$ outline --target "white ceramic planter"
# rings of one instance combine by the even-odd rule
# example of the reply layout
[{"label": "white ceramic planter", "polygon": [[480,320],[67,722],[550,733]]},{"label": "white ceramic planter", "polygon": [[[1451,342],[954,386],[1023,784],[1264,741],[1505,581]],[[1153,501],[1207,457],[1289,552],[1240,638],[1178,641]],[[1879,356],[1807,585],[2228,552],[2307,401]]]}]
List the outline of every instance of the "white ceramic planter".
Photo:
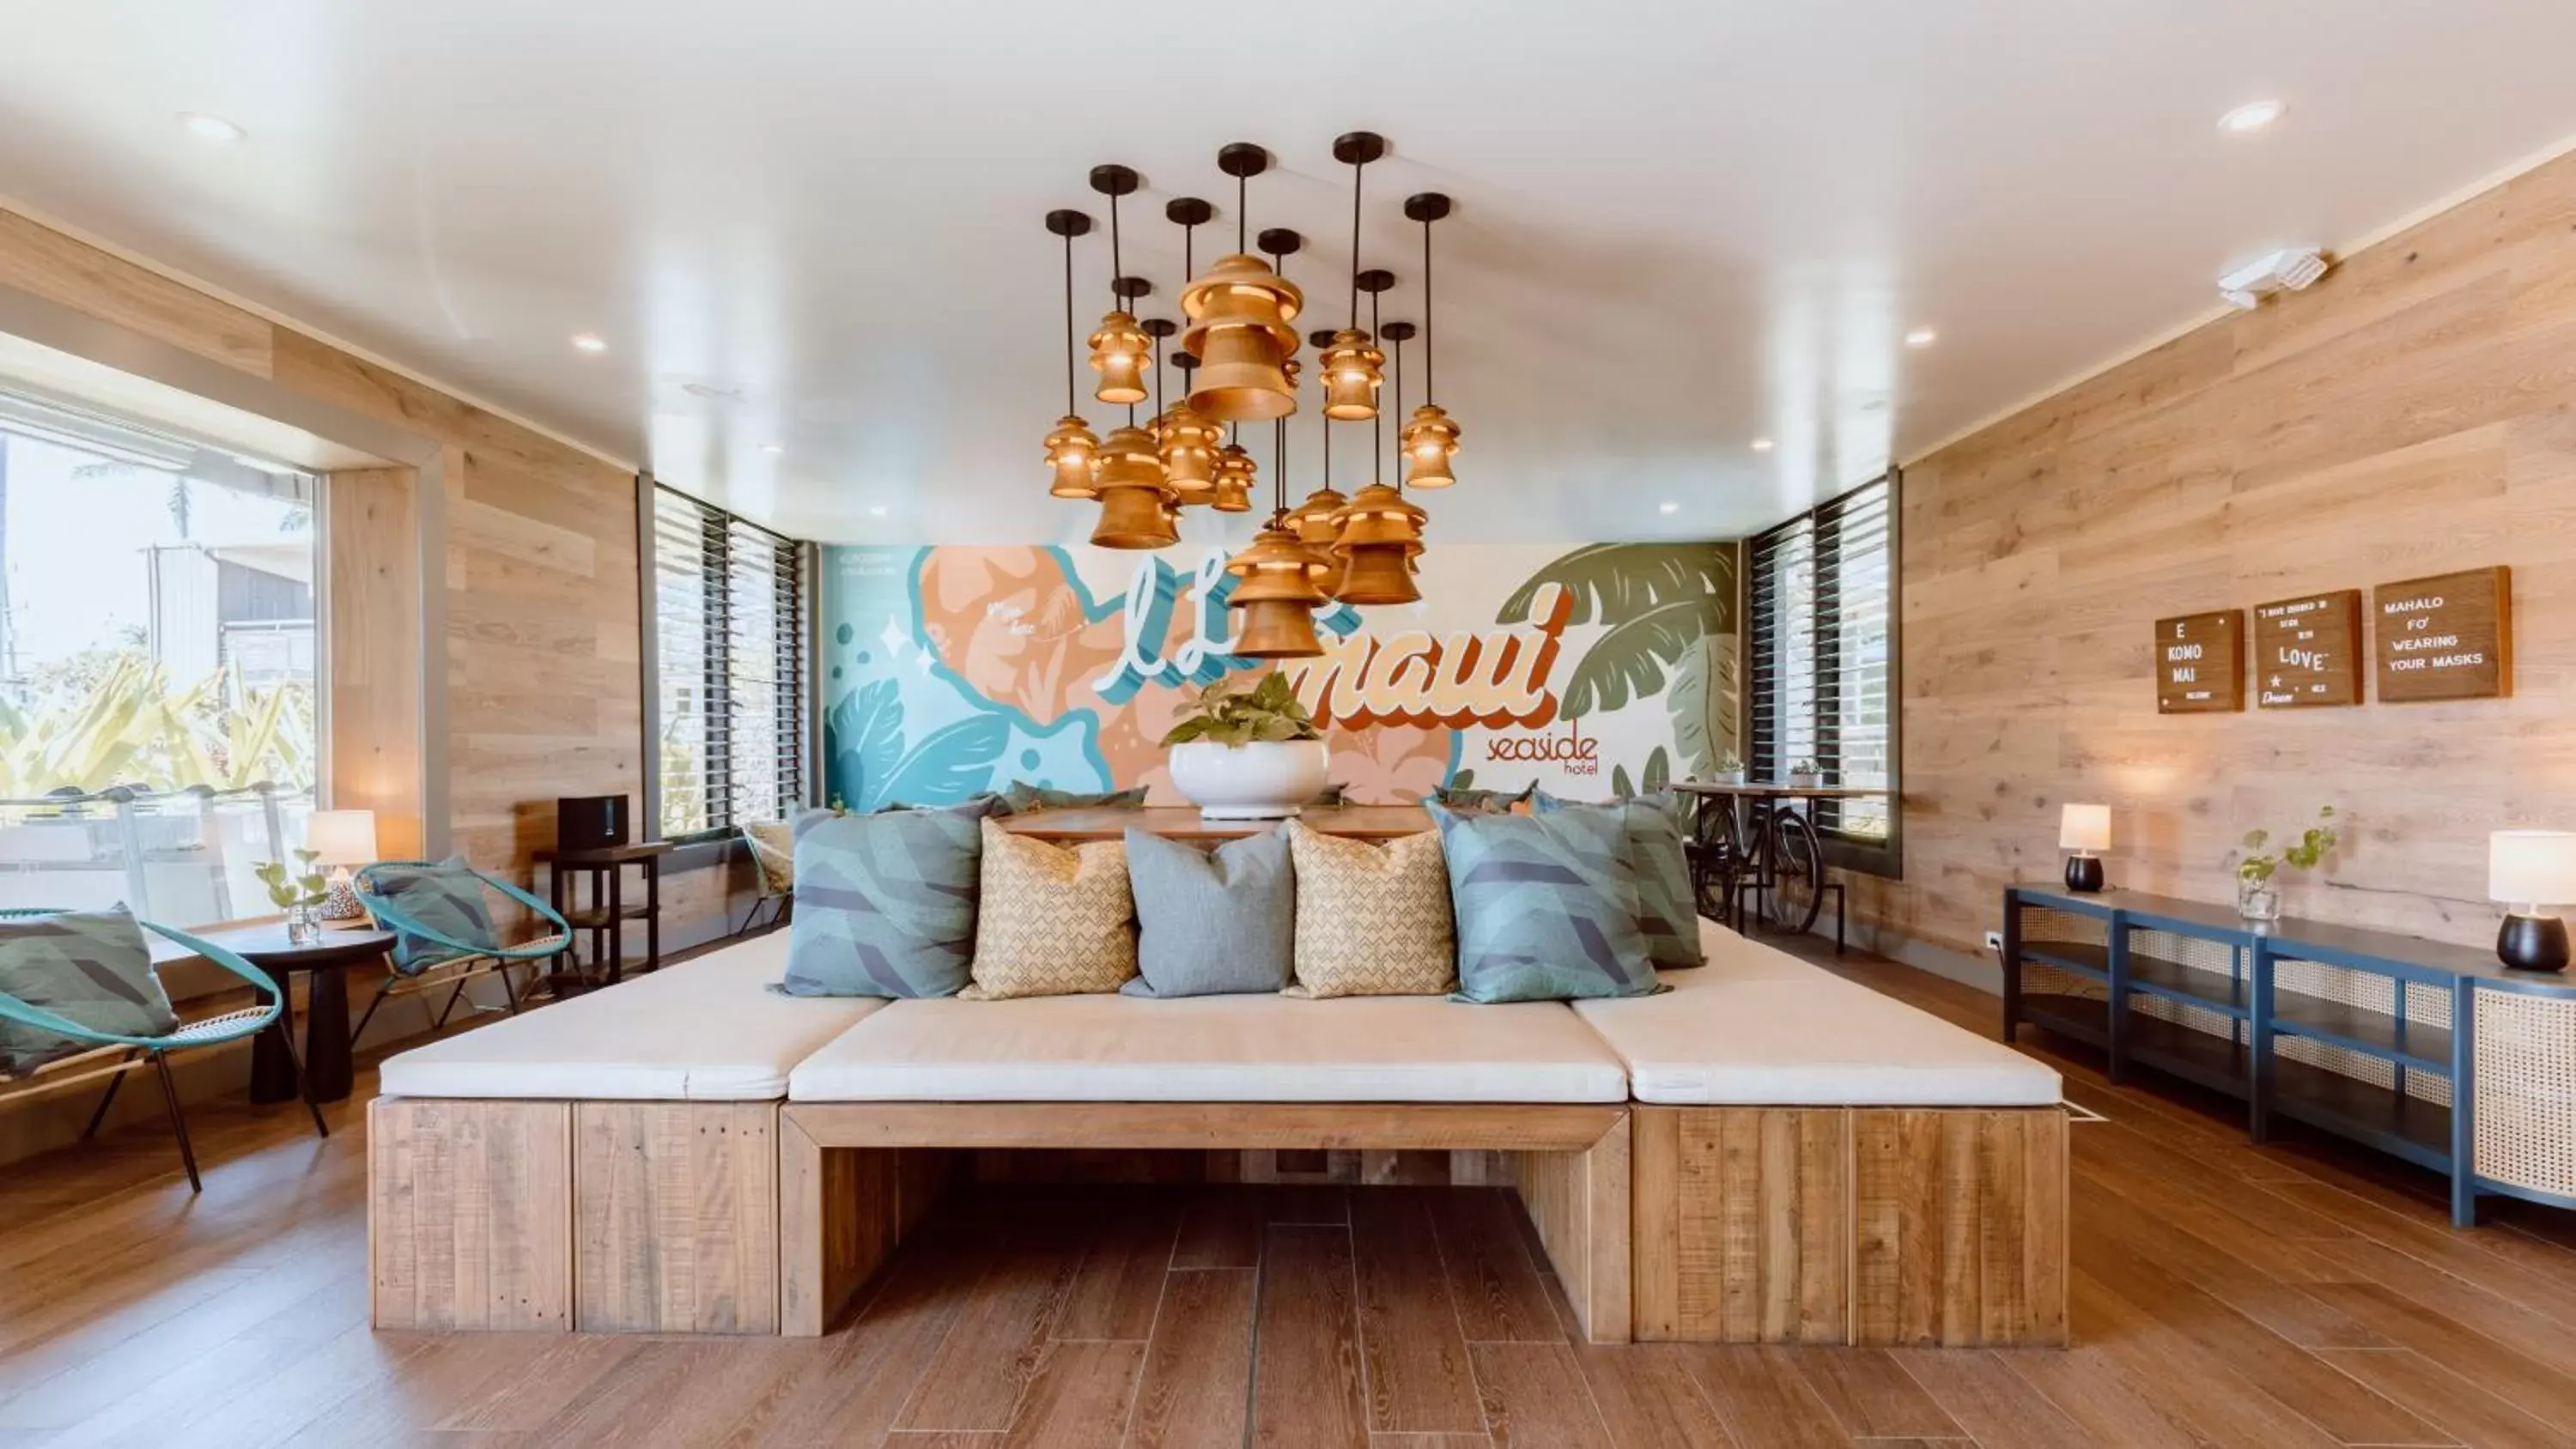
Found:
[{"label": "white ceramic planter", "polygon": [[1307,741],[1257,742],[1239,747],[1208,741],[1192,741],[1171,747],[1170,766],[1173,783],[1209,819],[1273,819],[1299,815],[1302,805],[1323,791],[1327,782],[1327,747],[1322,740]]}]

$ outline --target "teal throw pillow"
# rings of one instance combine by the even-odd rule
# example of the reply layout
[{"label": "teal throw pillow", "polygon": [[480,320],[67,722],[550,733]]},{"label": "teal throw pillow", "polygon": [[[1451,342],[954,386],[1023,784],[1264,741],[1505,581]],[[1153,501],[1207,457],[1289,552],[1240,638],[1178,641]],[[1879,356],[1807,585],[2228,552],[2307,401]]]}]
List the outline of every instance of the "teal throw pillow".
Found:
[{"label": "teal throw pillow", "polygon": [[368,886],[401,917],[447,940],[436,940],[406,928],[400,921],[389,919],[381,922],[397,934],[388,960],[398,975],[415,976],[437,965],[497,949],[500,943],[487,903],[484,883],[460,855],[439,863],[391,863],[368,867]]},{"label": "teal throw pillow", "polygon": [[1654,993],[1659,985],[1640,926],[1637,892],[1621,822],[1608,813],[1567,811],[1549,815],[1486,814],[1453,810],[1435,802],[1426,807],[1440,830],[1457,928],[1459,999],[1481,1003],[1635,996]]},{"label": "teal throw pillow", "polygon": [[1705,964],[1685,847],[1692,810],[1689,800],[1678,792],[1668,790],[1599,804],[1565,801],[1539,791],[1532,800],[1533,812],[1543,815],[1569,811],[1606,811],[1622,822],[1640,903],[1640,922],[1654,965],[1661,970],[1696,968]]},{"label": "teal throw pillow", "polygon": [[1293,980],[1294,882],[1287,838],[1279,829],[1223,843],[1211,852],[1131,826],[1125,833],[1127,867],[1139,925],[1138,976],[1121,987],[1124,995],[1165,998],[1225,994],[1278,993]]},{"label": "teal throw pillow", "polygon": [[[124,1037],[159,1037],[176,1030],[178,1019],[151,963],[147,941],[133,916],[122,905],[105,910],[0,918],[0,995],[93,1031]],[[0,1078],[22,1077],[49,1062],[84,1053],[97,1044],[0,1016]]]},{"label": "teal throw pillow", "polygon": [[999,797],[986,796],[947,808],[895,810],[809,822],[796,839],[791,937],[782,991],[791,996],[921,998],[953,996],[970,981],[981,856],[980,820],[999,811]]}]

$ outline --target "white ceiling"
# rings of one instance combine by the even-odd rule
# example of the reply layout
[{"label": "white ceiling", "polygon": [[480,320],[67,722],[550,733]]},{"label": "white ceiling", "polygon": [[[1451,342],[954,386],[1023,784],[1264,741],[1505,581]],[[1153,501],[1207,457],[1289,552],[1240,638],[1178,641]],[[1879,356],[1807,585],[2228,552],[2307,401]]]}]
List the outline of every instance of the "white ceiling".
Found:
[{"label": "white ceiling", "polygon": [[[2576,7],[2563,0],[1611,0],[1309,0],[1295,7],[1003,0],[897,6],[837,0],[85,0],[0,0],[0,195],[331,334],[794,533],[831,540],[1052,541],[1081,536],[1088,512],[1046,498],[1039,441],[1062,406],[1059,251],[1039,223],[1048,207],[1102,208],[1083,180],[1096,161],[1136,165],[1148,188],[1127,211],[1129,268],[1159,283],[1145,311],[1173,313],[1180,240],[1161,203],[1195,193],[1233,216],[1215,148],[1249,138],[1280,161],[1252,190],[1253,226],[1292,225],[1314,242],[1288,269],[1338,321],[1348,263],[1348,175],[1327,148],[1354,126],[1387,133],[1395,153],[1371,172],[1364,260],[1400,274],[1386,314],[1419,320],[1418,233],[1396,210],[1404,193],[1435,187],[1458,201],[1439,234],[1441,396],[1466,428],[1457,489],[1431,500],[1434,540],[1697,537],[1753,530],[2205,312],[2220,265],[2287,242],[2346,243],[2576,134]],[[1106,304],[1107,247],[1096,237],[1077,252],[1085,327]],[[2261,96],[2290,105],[2267,132],[2222,136],[2219,114]],[[183,111],[229,117],[248,139],[215,147],[181,129]],[[1296,492],[1314,484],[1318,425],[1309,410],[1292,442]],[[1363,428],[1336,437],[1346,491]],[[610,343],[593,358],[566,343],[585,330]],[[1940,341],[1910,352],[1901,335],[1928,324]]]}]

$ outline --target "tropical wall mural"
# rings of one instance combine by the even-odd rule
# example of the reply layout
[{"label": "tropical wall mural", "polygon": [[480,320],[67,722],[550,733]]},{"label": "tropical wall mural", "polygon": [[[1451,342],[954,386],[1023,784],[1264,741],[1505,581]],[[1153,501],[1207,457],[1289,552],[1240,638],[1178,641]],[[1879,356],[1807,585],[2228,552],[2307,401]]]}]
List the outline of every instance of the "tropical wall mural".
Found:
[{"label": "tropical wall mural", "polygon": [[[1355,803],[1412,802],[1447,782],[1510,789],[1531,783],[1574,798],[1607,796],[1711,771],[1737,748],[1736,548],[1724,544],[1446,545],[1423,558],[1422,603],[1361,611],[1338,605],[1318,616],[1327,653],[1281,666],[1328,735],[1332,777]],[[1274,667],[1230,654],[1223,549],[1187,545],[1152,554],[1044,547],[825,548],[822,561],[826,790],[846,808],[945,803],[1018,780],[1077,791],[1149,786],[1153,803],[1178,804],[1159,744],[1192,686]]]}]

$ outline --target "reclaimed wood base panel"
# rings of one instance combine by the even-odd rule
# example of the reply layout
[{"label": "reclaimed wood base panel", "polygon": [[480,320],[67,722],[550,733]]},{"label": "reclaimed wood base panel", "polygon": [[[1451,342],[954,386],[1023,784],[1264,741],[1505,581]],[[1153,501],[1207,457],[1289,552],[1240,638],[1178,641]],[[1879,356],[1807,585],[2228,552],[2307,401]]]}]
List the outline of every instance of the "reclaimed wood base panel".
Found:
[{"label": "reclaimed wood base panel", "polygon": [[373,1324],[386,1329],[641,1332],[768,1335],[779,1332],[778,1103],[378,1099],[370,1108],[369,1215]]},{"label": "reclaimed wood base panel", "polygon": [[1634,1330],[1640,1340],[1957,1347],[2064,1345],[2067,1339],[2069,1165],[2066,1116],[2058,1109],[1815,1108],[1696,1108],[1640,1106],[1633,1114]]},{"label": "reclaimed wood base panel", "polygon": [[807,1337],[827,1332],[957,1168],[946,1153],[964,1151],[972,1174],[983,1180],[1347,1183],[1505,1183],[1517,1188],[1588,1339],[1602,1344],[1630,1339],[1629,1124],[1625,1106],[1454,1105],[833,1103],[789,1105],[779,1122],[783,1333]]}]

